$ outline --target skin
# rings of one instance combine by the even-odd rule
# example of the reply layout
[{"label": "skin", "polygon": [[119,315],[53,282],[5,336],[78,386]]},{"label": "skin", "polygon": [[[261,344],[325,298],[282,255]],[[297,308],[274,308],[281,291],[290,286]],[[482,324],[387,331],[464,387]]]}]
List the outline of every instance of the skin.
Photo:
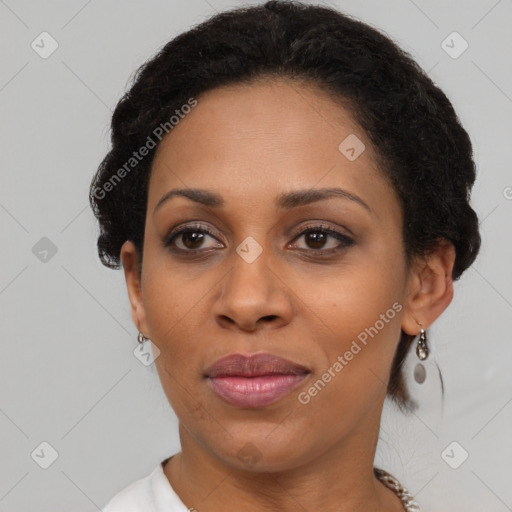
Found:
[{"label": "skin", "polygon": [[[426,330],[450,303],[453,293],[451,275],[455,254],[452,245],[442,242],[431,254],[406,265],[402,236],[403,214],[396,194],[378,166],[376,155],[367,136],[345,108],[314,86],[282,79],[222,87],[201,95],[196,106],[163,141],[156,152],[149,187],[142,270],[139,274],[139,253],[130,240],[123,245],[121,253],[134,324],[162,351],[155,362],[166,395],[178,418],[182,450],[163,467],[167,478],[186,506],[201,512],[221,511],[403,511],[399,498],[375,478],[372,470],[386,388],[401,329],[410,334],[419,334],[421,323]],[[298,388],[274,404],[258,409],[238,408],[225,403],[205,384],[204,369],[228,354],[268,352],[306,366],[311,372]],[[308,390],[366,328],[371,326],[396,303],[403,307],[307,405],[298,401],[299,393]],[[276,206],[275,197],[294,190],[338,187],[360,197],[370,209],[348,198],[333,197],[286,210]],[[221,207],[207,207],[182,196],[167,200],[155,211],[158,201],[172,188],[201,188],[220,194],[226,203]],[[179,255],[163,243],[173,227],[196,224],[212,232],[199,243],[184,235],[174,240],[174,245],[186,251],[198,247],[199,255]],[[317,243],[301,232],[320,222],[354,241],[345,247],[332,235]],[[355,134],[367,147],[355,161],[349,161],[337,148],[349,134]],[[261,245],[262,253],[249,264],[235,250],[250,235]],[[256,454],[252,462],[239,458],[239,452],[249,442]],[[338,252],[322,257],[320,252],[342,246]]]}]

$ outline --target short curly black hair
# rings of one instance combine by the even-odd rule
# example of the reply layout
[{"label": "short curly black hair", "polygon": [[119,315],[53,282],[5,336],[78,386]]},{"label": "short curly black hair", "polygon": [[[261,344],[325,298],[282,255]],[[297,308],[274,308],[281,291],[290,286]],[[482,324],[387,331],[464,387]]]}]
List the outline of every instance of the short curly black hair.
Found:
[{"label": "short curly black hair", "polygon": [[[152,163],[158,144],[149,150],[146,158],[133,159],[134,150],[144,147],[157,126],[164,126],[185,105],[202,93],[223,85],[249,83],[260,78],[286,78],[309,82],[318,86],[335,98],[348,104],[355,119],[366,132],[376,151],[383,174],[390,180],[399,196],[403,213],[403,238],[407,261],[436,247],[440,240],[447,240],[455,247],[456,255],[452,276],[456,281],[476,258],[480,245],[477,215],[470,205],[470,193],[476,173],[469,136],[462,126],[449,100],[407,53],[379,31],[334,9],[289,1],[270,1],[265,4],[222,12],[170,41],[151,59],[139,68],[129,89],[118,103],[113,114],[111,128],[112,148],[101,163],[90,187],[90,203],[100,226],[98,250],[101,261],[108,267],[120,268],[120,248],[127,239],[133,241],[142,257],[148,186]],[[402,332],[390,375],[388,394],[404,410],[413,408],[402,374],[402,366],[414,336]]]}]

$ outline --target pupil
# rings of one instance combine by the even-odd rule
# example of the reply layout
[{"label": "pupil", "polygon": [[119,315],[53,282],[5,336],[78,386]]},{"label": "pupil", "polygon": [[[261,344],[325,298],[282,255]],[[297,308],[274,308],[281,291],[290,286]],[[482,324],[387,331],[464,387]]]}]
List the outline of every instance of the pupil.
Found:
[{"label": "pupil", "polygon": [[325,233],[315,232],[309,232],[311,233],[307,234],[308,241],[312,242],[314,248],[321,248],[325,242],[325,238],[326,234]]},{"label": "pupil", "polygon": [[[194,249],[201,245],[203,236],[205,235],[203,233],[195,232],[187,232],[182,235],[183,242],[186,247]],[[196,243],[199,241],[199,244]],[[193,241],[190,243],[188,242]]]}]

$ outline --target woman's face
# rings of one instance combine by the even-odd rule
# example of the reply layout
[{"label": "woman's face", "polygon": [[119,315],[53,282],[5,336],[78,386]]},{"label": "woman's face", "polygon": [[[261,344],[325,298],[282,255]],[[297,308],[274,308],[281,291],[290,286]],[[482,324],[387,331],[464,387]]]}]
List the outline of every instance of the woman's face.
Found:
[{"label": "woman's face", "polygon": [[[377,428],[410,287],[402,239],[402,214],[397,196],[379,170],[370,140],[345,109],[315,88],[288,81],[260,82],[254,84],[222,87],[197,98],[198,103],[161,143],[155,157],[149,187],[139,305],[134,308],[134,318],[140,329],[161,351],[155,363],[165,392],[181,424],[182,443],[190,443],[236,467],[256,466],[262,470],[283,470],[310,462],[321,453],[340,451],[350,439],[366,438]],[[233,354],[249,355],[265,353],[283,358],[301,367],[290,376],[235,375],[213,378],[208,368],[220,359]],[[195,200],[168,192],[202,190]],[[184,227],[190,230],[173,238],[173,232]],[[324,196],[325,189],[339,190]]]}]

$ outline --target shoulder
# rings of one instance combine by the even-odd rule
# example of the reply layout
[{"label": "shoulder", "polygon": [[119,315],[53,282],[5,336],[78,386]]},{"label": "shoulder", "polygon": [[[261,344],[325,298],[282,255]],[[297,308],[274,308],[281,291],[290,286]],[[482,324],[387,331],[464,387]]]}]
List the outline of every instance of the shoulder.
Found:
[{"label": "shoulder", "polygon": [[151,493],[151,474],[132,483],[115,495],[102,510],[102,512],[154,512]]},{"label": "shoulder", "polygon": [[187,512],[188,510],[173,489],[168,480],[163,470],[164,461],[158,464],[156,468],[149,475],[134,482],[129,485],[113,497],[102,510],[102,512]]}]

